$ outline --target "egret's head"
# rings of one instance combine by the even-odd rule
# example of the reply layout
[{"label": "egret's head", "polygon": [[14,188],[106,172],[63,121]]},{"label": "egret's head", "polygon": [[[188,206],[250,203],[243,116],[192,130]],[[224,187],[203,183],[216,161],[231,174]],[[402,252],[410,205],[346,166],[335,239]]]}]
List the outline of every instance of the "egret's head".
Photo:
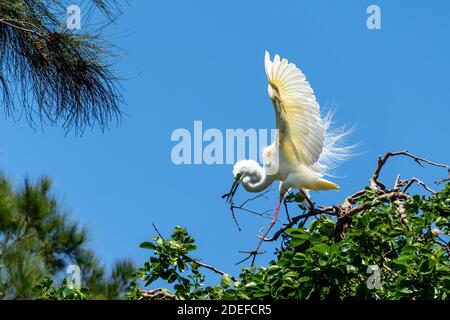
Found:
[{"label": "egret's head", "polygon": [[233,178],[241,182],[246,178],[252,179],[254,177],[256,178],[261,172],[261,166],[254,160],[241,160],[236,163],[233,168]]},{"label": "egret's head", "polygon": [[229,202],[231,203],[234,195],[238,187],[242,182],[245,186],[247,183],[254,182],[260,177],[262,173],[262,169],[260,165],[256,161],[252,160],[241,160],[236,163],[233,168],[233,183],[229,193],[224,195],[223,197],[227,197]]}]

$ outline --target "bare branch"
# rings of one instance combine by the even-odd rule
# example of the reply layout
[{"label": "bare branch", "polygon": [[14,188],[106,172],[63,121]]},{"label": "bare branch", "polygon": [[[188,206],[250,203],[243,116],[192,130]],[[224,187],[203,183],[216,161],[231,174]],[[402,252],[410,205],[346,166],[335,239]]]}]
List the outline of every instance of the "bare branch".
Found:
[{"label": "bare branch", "polygon": [[369,180],[371,189],[372,188],[375,192],[379,187],[381,190],[385,190],[385,185],[379,181],[379,174],[389,158],[392,157],[401,155],[409,157],[413,159],[420,166],[424,167],[424,163],[428,164],[432,166],[444,168],[448,170],[449,174],[449,180],[450,178],[450,166],[431,161],[421,157],[416,156],[412,154],[405,150],[406,151],[392,152],[387,152],[382,156],[378,157],[378,163],[376,168],[371,179]]},{"label": "bare branch", "polygon": [[[223,275],[228,274],[220,270],[215,267],[201,262],[200,260],[192,258],[186,255],[183,255],[184,258],[188,260],[197,264],[202,267],[210,270],[214,272],[223,276]],[[235,277],[230,275],[231,280],[234,282],[238,281],[237,280]]]},{"label": "bare branch", "polygon": [[275,241],[287,230],[291,228],[297,224],[300,220],[309,218],[310,217],[315,216],[318,214],[324,214],[335,215],[337,214],[333,211],[326,211],[318,209],[313,209],[315,210],[310,210],[308,213],[296,216],[292,218],[290,223],[287,224],[283,227],[276,231],[272,237],[270,238],[263,238],[265,242],[266,241]]},{"label": "bare branch", "polygon": [[138,300],[162,300],[166,299],[171,300],[177,300],[177,297],[166,290],[161,288],[156,289],[147,291],[141,291],[141,294]]},{"label": "bare branch", "polygon": [[241,231],[242,230],[237,220],[234,209],[238,209],[254,214],[264,217],[265,217],[266,213],[272,210],[268,210],[262,213],[257,212],[253,210],[248,209],[244,207],[247,203],[251,202],[259,198],[263,197],[267,199],[266,195],[269,191],[270,193],[270,188],[263,192],[253,197],[246,200],[241,204],[238,206],[234,205],[234,193],[235,193],[237,189],[237,184],[233,191],[232,189],[229,194],[225,194],[222,198],[229,196],[230,209],[232,214],[232,217],[239,231]]},{"label": "bare branch", "polygon": [[436,192],[430,188],[424,183],[420,180],[415,177],[413,177],[407,184],[403,190],[403,192],[405,192],[415,183],[422,186],[422,187],[428,191],[433,194],[437,193]]},{"label": "bare branch", "polygon": [[449,182],[450,180],[450,169],[449,171],[449,176],[448,178],[444,178],[439,180],[434,183],[434,184],[439,185],[443,183]]},{"label": "bare branch", "polygon": [[257,255],[264,254],[266,253],[263,251],[253,250],[251,251],[239,251],[239,253],[245,253],[250,254],[247,257],[240,261],[235,264],[238,265],[246,261],[251,258],[252,258],[252,261],[251,266],[253,266]]},{"label": "bare branch", "polygon": [[154,223],[152,221],[152,225],[155,231],[158,235],[164,242],[165,239],[164,238],[159,231]]}]

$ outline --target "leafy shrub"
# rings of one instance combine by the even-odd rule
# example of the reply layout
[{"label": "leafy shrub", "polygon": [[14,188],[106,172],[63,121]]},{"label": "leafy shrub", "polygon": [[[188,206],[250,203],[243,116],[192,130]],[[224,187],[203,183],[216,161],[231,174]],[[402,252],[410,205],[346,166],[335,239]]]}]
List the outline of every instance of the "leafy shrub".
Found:
[{"label": "leafy shrub", "polygon": [[[450,183],[443,190],[430,197],[416,195],[404,201],[401,212],[398,206],[390,201],[381,201],[379,195],[368,187],[355,204],[365,206],[364,212],[354,216],[344,238],[336,237],[337,227],[336,218],[325,213],[305,227],[290,228],[285,231],[281,247],[277,252],[276,258],[266,267],[251,267],[242,269],[238,280],[224,272],[220,283],[212,286],[205,286],[205,275],[200,271],[206,267],[202,262],[187,255],[196,249],[193,238],[182,227],[176,227],[171,237],[166,240],[160,235],[154,237],[152,242],[143,242],[140,247],[154,251],[152,256],[133,276],[128,299],[138,299],[141,293],[136,280],[143,279],[147,287],[159,278],[174,284],[173,296],[179,299],[354,299],[448,299],[450,292],[450,267],[448,237],[449,233],[450,198]],[[158,298],[172,297],[169,293]]]}]

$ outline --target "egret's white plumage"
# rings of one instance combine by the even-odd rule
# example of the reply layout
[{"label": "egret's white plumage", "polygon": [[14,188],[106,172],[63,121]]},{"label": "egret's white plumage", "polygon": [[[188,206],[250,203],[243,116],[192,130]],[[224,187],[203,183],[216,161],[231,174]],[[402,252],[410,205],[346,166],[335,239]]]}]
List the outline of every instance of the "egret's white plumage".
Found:
[{"label": "egret's white plumage", "polygon": [[[275,109],[277,134],[274,143],[264,149],[262,155],[264,163],[262,168],[255,160],[241,160],[235,164],[233,169],[234,183],[228,195],[230,203],[237,188],[241,183],[248,192],[259,192],[267,188],[276,180],[280,180],[280,198],[272,222],[263,238],[266,236],[276,221],[282,199],[291,188],[296,188],[308,198],[309,196],[308,190],[338,190],[339,186],[333,182],[327,180],[322,177],[339,162],[349,157],[352,147],[341,147],[340,142],[351,133],[342,128],[331,130],[332,114],[329,114],[322,119],[318,102],[309,83],[304,75],[296,65],[275,55],[273,62],[266,50],[265,57],[265,69],[268,80],[268,92]],[[308,203],[312,204],[308,199]]]},{"label": "egret's white plumage", "polygon": [[276,54],[272,62],[269,54],[266,50],[265,59],[265,69],[268,80],[268,92],[275,108],[277,134],[274,143],[263,150],[262,156],[264,163],[263,168],[255,160],[243,160],[236,163],[233,170],[234,178],[238,177],[237,183],[241,183],[247,191],[254,192],[262,191],[276,180],[282,181],[279,192],[283,195],[291,188],[297,188],[301,191],[310,190],[338,190],[339,186],[333,182],[324,179],[323,175],[338,162],[348,158],[351,147],[340,147],[338,143],[349,134],[341,128],[336,131],[331,130],[331,114],[321,119],[320,108],[313,91],[305,76],[295,64],[289,63],[287,59],[282,59]]}]

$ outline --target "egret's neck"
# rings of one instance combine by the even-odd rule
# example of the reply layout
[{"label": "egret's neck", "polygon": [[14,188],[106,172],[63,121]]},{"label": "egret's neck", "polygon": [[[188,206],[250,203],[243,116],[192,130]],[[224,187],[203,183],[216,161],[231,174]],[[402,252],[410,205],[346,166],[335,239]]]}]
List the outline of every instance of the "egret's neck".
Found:
[{"label": "egret's neck", "polygon": [[260,169],[256,175],[251,176],[247,176],[242,180],[242,184],[247,191],[252,192],[258,192],[262,191],[272,184],[272,183],[275,179],[273,175],[267,175],[264,170],[261,167]]}]

